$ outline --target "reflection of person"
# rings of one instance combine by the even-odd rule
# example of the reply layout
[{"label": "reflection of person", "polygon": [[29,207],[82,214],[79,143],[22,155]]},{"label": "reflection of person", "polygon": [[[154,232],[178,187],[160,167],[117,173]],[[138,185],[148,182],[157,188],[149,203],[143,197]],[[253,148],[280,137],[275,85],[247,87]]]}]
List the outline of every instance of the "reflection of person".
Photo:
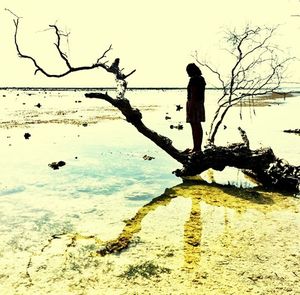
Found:
[{"label": "reflection of person", "polygon": [[203,132],[201,122],[205,122],[204,96],[205,88],[206,83],[204,78],[202,76],[201,70],[193,63],[189,63],[186,68],[187,73],[190,78],[189,83],[187,89],[188,95],[187,93],[186,118],[186,122],[190,123],[192,131],[193,141],[194,146],[192,152],[201,152],[201,148],[203,136]]}]

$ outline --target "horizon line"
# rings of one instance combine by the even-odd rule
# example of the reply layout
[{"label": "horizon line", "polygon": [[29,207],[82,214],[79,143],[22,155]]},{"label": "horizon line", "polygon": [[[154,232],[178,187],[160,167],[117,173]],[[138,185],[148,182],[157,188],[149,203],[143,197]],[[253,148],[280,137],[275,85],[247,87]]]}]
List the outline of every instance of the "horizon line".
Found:
[{"label": "horizon line", "polygon": [[[115,90],[118,88],[116,87],[109,87],[104,86],[92,87],[91,86],[87,87],[65,87],[53,86],[55,87],[49,86],[31,86],[33,87],[24,86],[18,87],[20,86],[8,86],[4,87],[0,87],[0,90],[53,90],[88,90],[93,89],[102,90]],[[142,87],[128,87],[127,90],[183,90],[188,88],[186,87],[174,86],[166,86],[160,87],[156,86],[150,87],[144,86]],[[207,90],[221,90],[224,88],[220,87],[206,87]],[[300,86],[300,82],[285,82],[285,84],[296,84]],[[279,89],[285,86],[282,85]]]},{"label": "horizon line", "polygon": [[[84,87],[65,87],[53,86],[55,87],[49,86],[45,86],[47,87],[41,86],[26,87],[22,86],[20,87],[18,86],[9,86],[5,87],[0,87],[0,90],[20,89],[21,90],[37,90],[41,89],[56,90],[83,90],[87,89],[108,90],[115,90],[118,88],[116,87],[108,87],[104,86],[90,87],[92,86]],[[163,87],[153,86],[155,87],[150,87],[144,86],[146,87],[129,87],[125,90],[153,90],[170,90],[175,89],[173,90],[180,89],[185,89],[188,87],[175,87],[169,86]],[[223,88],[208,87],[205,89],[221,89]]]}]

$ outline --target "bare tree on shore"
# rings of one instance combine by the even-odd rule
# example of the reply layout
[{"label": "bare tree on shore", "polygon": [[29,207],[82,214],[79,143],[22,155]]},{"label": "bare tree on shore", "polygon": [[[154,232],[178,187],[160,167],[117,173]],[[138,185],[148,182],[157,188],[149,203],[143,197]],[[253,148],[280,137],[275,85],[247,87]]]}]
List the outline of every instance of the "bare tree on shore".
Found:
[{"label": "bare tree on shore", "polygon": [[265,95],[274,91],[279,88],[285,73],[286,68],[285,65],[293,58],[280,58],[282,52],[277,46],[272,43],[272,38],[278,27],[251,27],[247,26],[238,32],[233,30],[226,32],[225,41],[227,46],[226,50],[232,62],[226,73],[222,75],[218,70],[212,67],[209,63],[201,61],[197,52],[193,55],[198,64],[205,68],[217,78],[222,93],[218,101],[218,105],[210,125],[209,135],[208,142],[214,144],[219,128],[228,112],[232,107],[238,104],[242,104],[246,101],[252,100],[254,97]]}]

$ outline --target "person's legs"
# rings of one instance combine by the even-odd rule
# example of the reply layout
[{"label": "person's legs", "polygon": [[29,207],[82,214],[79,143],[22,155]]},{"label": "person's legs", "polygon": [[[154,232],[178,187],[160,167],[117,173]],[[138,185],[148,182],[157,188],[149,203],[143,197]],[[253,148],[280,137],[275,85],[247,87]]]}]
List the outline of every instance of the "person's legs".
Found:
[{"label": "person's legs", "polygon": [[192,133],[194,146],[193,150],[194,152],[198,152],[201,151],[201,147],[203,138],[203,132],[201,122],[197,122],[199,123],[191,123]]}]

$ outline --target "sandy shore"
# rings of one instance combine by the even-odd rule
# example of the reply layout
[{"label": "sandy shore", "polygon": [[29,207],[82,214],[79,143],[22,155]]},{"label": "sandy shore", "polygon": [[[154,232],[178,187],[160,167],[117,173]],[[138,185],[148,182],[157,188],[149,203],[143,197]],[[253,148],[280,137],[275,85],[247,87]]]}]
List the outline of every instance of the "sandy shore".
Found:
[{"label": "sandy shore", "polygon": [[[300,208],[300,200],[275,193],[249,189],[245,190],[224,186],[212,185],[196,182],[190,182],[166,190],[165,194],[153,200],[138,210],[133,218],[124,222],[124,228],[115,232],[115,236],[111,241],[122,243],[126,237],[129,243],[126,248],[117,253],[108,254],[104,256],[97,254],[97,250],[109,243],[96,235],[84,235],[72,232],[54,235],[44,242],[40,248],[33,252],[22,251],[2,253],[1,262],[2,269],[0,279],[2,287],[2,294],[298,294],[300,290],[299,254]],[[102,224],[98,224],[100,233]]]}]

